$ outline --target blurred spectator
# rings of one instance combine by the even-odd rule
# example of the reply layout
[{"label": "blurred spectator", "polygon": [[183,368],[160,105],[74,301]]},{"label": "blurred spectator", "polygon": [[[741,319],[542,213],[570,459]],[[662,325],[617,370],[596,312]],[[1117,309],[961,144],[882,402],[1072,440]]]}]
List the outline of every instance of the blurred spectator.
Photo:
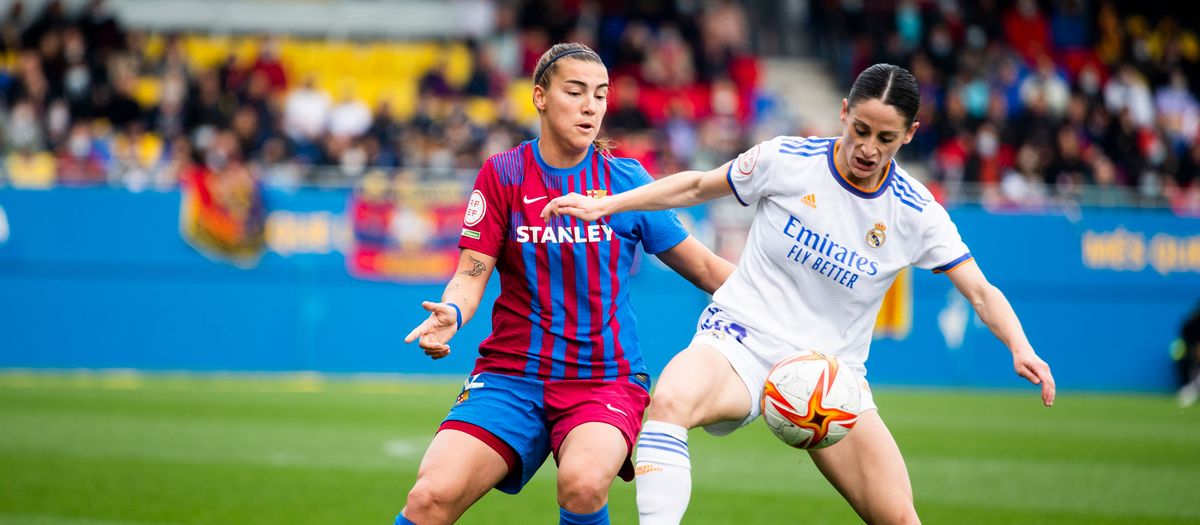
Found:
[{"label": "blurred spectator", "polygon": [[337,138],[356,138],[366,133],[371,127],[373,116],[370,110],[366,104],[356,99],[353,92],[348,89],[343,92],[340,102],[330,110],[328,130],[331,135]]},{"label": "blurred spectator", "polygon": [[1127,192],[1116,186],[1116,169],[1110,160],[1102,154],[1095,154],[1092,159],[1089,171],[1092,175],[1092,184],[1082,189],[1081,201],[1086,204],[1114,207],[1133,205],[1133,201]]},{"label": "blurred spectator", "polygon": [[94,146],[93,139],[88,125],[84,123],[77,123],[72,126],[67,140],[59,149],[57,164],[59,183],[70,185],[86,185],[100,183],[105,180],[103,159]]},{"label": "blurred spectator", "polygon": [[1058,69],[1052,58],[1046,54],[1042,54],[1037,58],[1035,71],[1026,77],[1020,86],[1020,95],[1022,103],[1026,106],[1034,105],[1034,98],[1041,98],[1036,103],[1044,103],[1047,111],[1052,117],[1057,118],[1061,117],[1065,111],[1069,96],[1069,86],[1064,76]]},{"label": "blurred spectator", "polygon": [[5,168],[13,186],[19,188],[31,188],[42,189],[52,187],[56,181],[56,173],[57,165],[54,156],[44,151],[34,151],[27,149],[19,149],[8,156],[5,162]]},{"label": "blurred spectator", "polygon": [[616,101],[606,114],[604,125],[615,134],[620,135],[626,132],[634,132],[644,130],[650,126],[650,122],[639,106],[639,87],[635,79],[629,76],[624,76],[617,79],[610,93],[615,97]]},{"label": "blurred spectator", "polygon": [[1013,6],[1003,16],[1004,33],[1011,46],[1029,63],[1034,63],[1039,56],[1048,53],[1052,50],[1050,27],[1045,17],[1038,7],[1036,0],[1017,0]]},{"label": "blurred spectator", "polygon": [[428,70],[420,78],[418,84],[418,94],[422,97],[426,97],[445,98],[451,96],[454,92],[447,79],[446,74],[447,65],[444,57],[442,57]]},{"label": "blurred spectator", "polygon": [[44,146],[43,133],[33,106],[30,102],[23,100],[12,106],[8,119],[6,133],[9,147],[16,150],[27,151],[41,150]]},{"label": "blurred spectator", "polygon": [[1145,80],[1132,65],[1124,64],[1107,84],[1104,89],[1104,101],[1111,113],[1118,114],[1127,109],[1135,127],[1146,127],[1153,124],[1154,116],[1154,107],[1152,102],[1151,91]]},{"label": "blurred spectator", "polygon": [[1084,158],[1084,151],[1077,130],[1065,126],[1060,128],[1056,136],[1056,147],[1054,153],[1054,157],[1045,170],[1045,183],[1059,187],[1059,193],[1072,194],[1078,192],[1080,185],[1090,183],[1092,179],[1091,170]]},{"label": "blurred spectator", "polygon": [[1007,204],[1020,206],[1037,207],[1045,206],[1048,202],[1048,193],[1041,175],[1042,160],[1036,147],[1028,143],[1017,150],[1015,165],[1003,175],[1001,183],[1001,192]]},{"label": "blurred spectator", "polygon": [[266,38],[261,40],[256,59],[250,68],[251,75],[258,74],[265,78],[272,92],[280,92],[285,91],[288,85],[286,71],[280,59],[280,42],[275,38]]},{"label": "blurred spectator", "polygon": [[[692,60],[692,56],[681,36],[673,27],[668,26],[661,29],[658,37],[648,49],[642,64],[642,77],[648,82],[664,88],[673,89],[681,88],[692,84],[696,77]],[[726,59],[722,58],[722,66]]]},{"label": "blurred spectator", "polygon": [[324,132],[331,105],[329,98],[325,93],[316,89],[316,80],[311,77],[305,79],[301,87],[295,89],[288,95],[285,105],[283,121],[283,131],[293,140],[305,142],[313,142]]},{"label": "blurred spectator", "polygon": [[148,128],[155,133],[168,140],[185,135],[189,124],[188,120],[186,100],[187,92],[186,80],[179,71],[171,71],[163,78],[160,103],[149,111],[147,116]]},{"label": "blurred spectator", "polygon": [[488,98],[500,98],[505,92],[507,81],[505,75],[496,64],[492,50],[487,47],[482,47],[471,41],[472,57],[472,71],[463,89],[463,94],[468,96]]},{"label": "blurred spectator", "polygon": [[116,128],[123,128],[141,118],[141,108],[133,97],[134,79],[130,73],[120,73],[115,80],[114,89],[105,107],[105,115],[111,124]]},{"label": "blurred spectator", "polygon": [[1159,120],[1159,124],[1166,133],[1170,141],[1172,150],[1177,151],[1186,149],[1189,141],[1194,140],[1200,132],[1200,107],[1195,96],[1189,91],[1186,76],[1180,68],[1171,70],[1169,83],[1159,88],[1155,94],[1155,107]]}]

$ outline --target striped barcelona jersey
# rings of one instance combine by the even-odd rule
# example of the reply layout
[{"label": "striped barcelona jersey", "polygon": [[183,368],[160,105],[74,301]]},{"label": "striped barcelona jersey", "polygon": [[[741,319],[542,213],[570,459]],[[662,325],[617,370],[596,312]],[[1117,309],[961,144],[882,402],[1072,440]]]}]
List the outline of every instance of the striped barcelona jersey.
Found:
[{"label": "striped barcelona jersey", "polygon": [[587,156],[578,165],[565,169],[549,167],[540,157],[535,139],[489,159],[480,170],[466,212],[459,246],[496,257],[502,290],[493,308],[492,333],[481,343],[474,373],[488,372],[522,376],[541,380],[580,379],[631,380],[648,387],[626,282],[639,241],[650,255],[673,248],[689,235],[672,211],[622,213],[590,223],[566,216],[544,221],[539,217],[548,200],[572,192],[598,197],[635,188],[653,180],[636,160],[597,155],[590,146]]},{"label": "striped barcelona jersey", "polygon": [[833,159],[840,149],[837,138],[778,137],[750,148],[729,166],[728,181],[740,203],[756,209],[744,252],[734,273],[714,295],[714,302],[745,326],[774,339],[763,347],[776,354],[763,357],[773,362],[800,348],[833,354],[864,375],[873,327],[884,296],[899,271],[911,265],[937,272],[951,271],[972,257],[946,211],[932,197],[927,189],[892,160],[876,188],[862,188],[839,171]]}]

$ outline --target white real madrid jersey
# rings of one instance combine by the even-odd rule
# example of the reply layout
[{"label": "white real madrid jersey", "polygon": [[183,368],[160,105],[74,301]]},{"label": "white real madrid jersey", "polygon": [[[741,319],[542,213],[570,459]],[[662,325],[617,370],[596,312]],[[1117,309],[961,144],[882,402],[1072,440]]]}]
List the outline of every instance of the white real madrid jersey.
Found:
[{"label": "white real madrid jersey", "polygon": [[798,350],[813,350],[834,355],[863,375],[875,320],[885,294],[899,271],[910,265],[941,272],[951,270],[972,257],[948,215],[922,184],[907,175],[893,160],[877,188],[860,188],[840,174],[833,161],[837,138],[778,137],[754,146],[732,162],[727,178],[740,204],[757,207],[745,249],[735,272],[714,295],[715,304],[762,337],[754,351],[773,363]]}]

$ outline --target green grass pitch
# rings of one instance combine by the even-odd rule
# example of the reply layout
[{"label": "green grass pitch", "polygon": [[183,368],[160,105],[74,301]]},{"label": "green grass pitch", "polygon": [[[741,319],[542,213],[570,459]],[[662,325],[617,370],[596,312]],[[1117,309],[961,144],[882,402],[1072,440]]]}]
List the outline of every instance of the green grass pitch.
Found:
[{"label": "green grass pitch", "polygon": [[[125,373],[40,374],[14,371],[0,373],[0,523],[26,525],[206,524],[390,524],[414,478],[419,458],[460,387],[454,380],[301,376],[140,375]],[[1200,524],[1200,407],[1181,411],[1170,397],[1061,393],[1054,409],[1042,409],[1036,392],[878,389],[875,397],[905,456],[912,476],[918,510],[926,524]],[[806,454],[783,446],[759,423],[723,439],[692,431],[694,491],[685,524],[803,523],[807,525],[857,523],[857,517],[815,469]],[[469,524],[557,524],[552,460],[518,497],[492,491],[460,521]],[[614,523],[636,523],[632,485],[619,482],[612,489],[610,506]]]}]

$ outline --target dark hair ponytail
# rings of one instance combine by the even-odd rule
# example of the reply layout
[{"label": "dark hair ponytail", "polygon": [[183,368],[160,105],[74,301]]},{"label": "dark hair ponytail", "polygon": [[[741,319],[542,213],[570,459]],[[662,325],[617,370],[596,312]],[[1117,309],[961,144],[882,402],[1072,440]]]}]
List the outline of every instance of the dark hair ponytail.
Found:
[{"label": "dark hair ponytail", "polygon": [[907,70],[898,66],[883,63],[873,65],[859,74],[851,88],[847,104],[851,109],[860,102],[867,100],[878,99],[887,105],[893,106],[904,117],[907,127],[911,127],[920,108],[920,94],[916,78]]}]

